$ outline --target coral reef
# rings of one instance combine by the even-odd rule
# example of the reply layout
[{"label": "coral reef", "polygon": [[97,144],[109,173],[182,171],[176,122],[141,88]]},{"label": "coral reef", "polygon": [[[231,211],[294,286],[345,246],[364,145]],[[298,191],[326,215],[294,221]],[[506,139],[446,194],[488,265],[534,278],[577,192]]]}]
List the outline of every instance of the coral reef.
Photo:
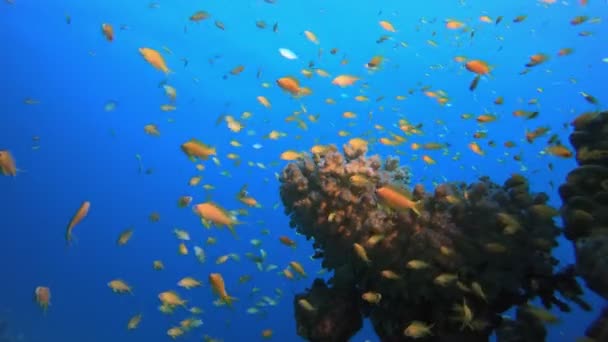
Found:
[{"label": "coral reef", "polygon": [[[409,181],[409,173],[400,168],[397,159],[382,160],[377,156],[366,157],[367,145],[359,141],[350,141],[344,148],[344,155],[334,149],[324,149],[286,166],[282,173],[280,193],[286,212],[290,217],[290,226],[308,238],[314,238],[313,245],[324,267],[335,272],[326,291],[336,290],[331,307],[332,315],[321,315],[332,322],[325,326],[338,326],[343,321],[354,322],[353,313],[370,318],[381,341],[401,341],[416,337],[425,337],[429,340],[446,341],[451,340],[486,341],[493,330],[501,326],[503,320],[501,313],[516,305],[525,305],[529,299],[539,297],[546,307],[556,306],[563,311],[570,311],[569,306],[555,296],[558,292],[564,297],[589,308],[579,297],[582,292],[571,269],[554,272],[557,261],[550,255],[560,231],[552,219],[560,213],[547,205],[547,194],[530,194],[527,179],[516,174],[500,186],[483,177],[474,184],[448,183],[439,185],[430,193],[421,185],[415,185],[411,194],[405,190]],[[318,340],[305,316],[296,313],[299,334],[307,339]],[[421,322],[423,329],[412,329],[404,330],[412,322]],[[297,298],[312,296],[315,288],[322,288],[317,279],[312,290]],[[295,300],[296,312],[301,311]]]},{"label": "coral reef", "polygon": [[[561,212],[565,228],[565,236],[574,243],[576,259],[576,273],[584,278],[588,287],[608,300],[608,112],[592,112],[580,115],[572,123],[575,130],[570,136],[570,141],[576,152],[576,159],[579,166],[568,174],[566,182],[560,186],[559,192],[563,202]],[[599,318],[596,322],[595,329],[588,329],[588,336],[597,338],[598,341],[608,339],[608,320]],[[603,317],[608,314],[604,309]],[[589,335],[590,330],[596,335]]]},{"label": "coral reef", "polygon": [[603,310],[600,315],[590,326],[586,331],[586,336],[593,338],[596,341],[608,341],[608,305]]},{"label": "coral reef", "polygon": [[[353,292],[344,292],[337,289],[328,288],[322,280],[316,279],[307,294],[296,295],[294,301],[297,329],[298,334],[302,336],[306,336],[309,341],[348,341],[362,326],[362,318],[358,311],[357,302],[357,295]],[[304,299],[313,306],[314,310],[307,310],[297,303],[302,299]]]}]

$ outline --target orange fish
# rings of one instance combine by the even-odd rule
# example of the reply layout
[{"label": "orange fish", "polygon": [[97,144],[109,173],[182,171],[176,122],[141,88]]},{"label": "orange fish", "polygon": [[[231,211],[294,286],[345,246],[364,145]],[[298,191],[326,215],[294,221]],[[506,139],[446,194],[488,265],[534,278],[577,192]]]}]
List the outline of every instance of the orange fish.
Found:
[{"label": "orange fish", "polygon": [[213,156],[216,155],[216,148],[205,144],[198,140],[194,138],[182,144],[181,147],[182,151],[192,160],[196,158],[203,160],[207,160],[209,156]]},{"label": "orange fish", "polygon": [[272,338],[273,334],[273,330],[271,329],[266,329],[262,331],[262,337],[266,339],[268,339]]},{"label": "orange fish", "polygon": [[257,96],[257,99],[259,103],[263,105],[263,106],[267,108],[271,108],[271,104],[269,100],[264,96]]},{"label": "orange fish", "polygon": [[211,15],[205,11],[201,11],[198,11],[191,15],[189,19],[194,22],[199,22],[206,19]]},{"label": "orange fish", "polygon": [[379,24],[384,30],[391,32],[396,32],[396,30],[392,24],[388,21],[380,21]]},{"label": "orange fish", "polygon": [[18,170],[17,170],[15,162],[11,154],[8,150],[0,150],[0,171],[3,175],[8,176],[16,176]]},{"label": "orange fish", "polygon": [[524,21],[527,17],[527,15],[520,15],[516,17],[513,20],[514,23],[519,23]]},{"label": "orange fish", "polygon": [[290,237],[284,236],[280,236],[279,239],[280,242],[285,245],[290,247],[295,248],[296,246],[296,242],[289,238]]},{"label": "orange fish", "polygon": [[365,67],[366,68],[372,70],[378,70],[384,58],[381,56],[374,56],[369,62],[364,65]]},{"label": "orange fish", "polygon": [[422,158],[424,162],[428,165],[432,165],[436,164],[436,161],[429,156],[424,154]]},{"label": "orange fish", "polygon": [[50,302],[51,296],[50,289],[47,287],[41,286],[39,286],[35,288],[35,299],[36,301],[43,310],[45,312],[51,304]]},{"label": "orange fish", "polygon": [[332,84],[337,85],[341,87],[351,86],[352,85],[359,80],[359,78],[354,76],[348,75],[339,75],[332,80]]},{"label": "orange fish", "polygon": [[318,45],[319,43],[319,41],[316,35],[311,31],[306,30],[304,33],[307,39],[313,43]]},{"label": "orange fish", "polygon": [[572,151],[570,151],[566,146],[559,144],[561,145],[557,145],[551,146],[546,148],[547,153],[552,155],[555,156],[563,158],[571,158],[573,155]]},{"label": "orange fish", "polygon": [[410,209],[420,216],[419,206],[421,202],[419,201],[413,201],[409,198],[410,196],[403,191],[404,190],[388,185],[380,187],[376,191],[377,195],[390,207],[397,210]]},{"label": "orange fish", "polygon": [[459,29],[464,27],[465,25],[464,23],[456,20],[448,20],[446,23],[446,28],[456,30],[454,29]]},{"label": "orange fish", "polygon": [[492,114],[481,114],[483,115],[479,115],[476,119],[477,122],[482,123],[486,123],[493,122],[497,120],[497,116]]},{"label": "orange fish", "polygon": [[491,68],[487,63],[487,62],[479,60],[469,60],[469,61],[465,63],[465,68],[470,71],[476,74],[480,75],[484,75],[489,74]]},{"label": "orange fish", "polygon": [[230,71],[230,74],[235,75],[237,75],[244,71],[245,67],[243,65],[239,65],[235,67]]},{"label": "orange fish", "polygon": [[139,49],[140,53],[148,63],[150,63],[155,69],[163,71],[166,75],[172,72],[167,66],[164,59],[161,54],[157,51],[150,48],[144,47]]},{"label": "orange fish", "polygon": [[114,40],[114,31],[112,25],[105,23],[104,22],[101,26],[102,30],[102,33],[107,40],[111,42]]},{"label": "orange fish", "polygon": [[530,143],[533,143],[535,139],[546,134],[550,129],[548,126],[542,126],[537,128],[532,131],[526,130],[525,136],[526,140]]},{"label": "orange fish", "polygon": [[577,16],[573,18],[570,22],[571,25],[579,25],[587,21],[589,18],[588,16],[580,15],[582,16]]},{"label": "orange fish", "polygon": [[211,202],[205,202],[193,206],[193,210],[201,219],[205,227],[210,227],[211,222],[217,226],[227,226],[230,231],[235,235],[234,226],[240,223],[228,212],[222,208],[215,204]]},{"label": "orange fish", "polygon": [[530,56],[530,61],[524,65],[527,67],[532,67],[536,66],[545,62],[549,59],[549,56],[545,54],[544,54],[541,53]]},{"label": "orange fish", "polygon": [[475,142],[473,142],[468,145],[471,150],[475,153],[482,156],[486,153],[480,149],[482,148]]},{"label": "orange fish", "polygon": [[299,95],[301,90],[299,82],[296,78],[291,76],[286,76],[288,77],[283,77],[276,80],[277,85],[282,89],[286,91],[295,96]]},{"label": "orange fish", "polygon": [[209,281],[215,294],[218,295],[223,302],[228,305],[232,305],[232,303],[236,298],[229,296],[225,288],[224,280],[221,274],[217,273],[211,273],[209,276]]},{"label": "orange fish", "polygon": [[559,50],[557,54],[559,56],[566,56],[571,54],[575,51],[574,50],[573,48],[563,48]]},{"label": "orange fish", "polygon": [[66,240],[68,244],[70,244],[72,240],[72,231],[75,227],[77,225],[86,217],[90,208],[90,202],[88,201],[84,201],[70,221],[67,227],[66,232]]}]

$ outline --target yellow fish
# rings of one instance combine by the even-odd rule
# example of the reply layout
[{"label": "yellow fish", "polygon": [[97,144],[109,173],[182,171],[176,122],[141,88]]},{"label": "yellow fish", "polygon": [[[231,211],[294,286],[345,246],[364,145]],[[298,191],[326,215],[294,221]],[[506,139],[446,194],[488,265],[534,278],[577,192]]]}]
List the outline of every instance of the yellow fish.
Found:
[{"label": "yellow fish", "polygon": [[162,71],[166,74],[171,73],[171,71],[167,66],[164,59],[161,54],[157,51],[153,49],[145,47],[143,47],[138,49],[143,58],[155,68]]}]

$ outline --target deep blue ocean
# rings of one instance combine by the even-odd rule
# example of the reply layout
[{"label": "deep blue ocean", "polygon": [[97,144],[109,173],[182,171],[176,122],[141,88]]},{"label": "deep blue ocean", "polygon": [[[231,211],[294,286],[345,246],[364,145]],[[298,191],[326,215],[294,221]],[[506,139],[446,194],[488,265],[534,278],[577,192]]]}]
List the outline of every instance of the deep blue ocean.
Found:
[{"label": "deep blue ocean", "polygon": [[[339,147],[355,136],[371,140],[369,154],[396,155],[412,169],[413,181],[429,187],[444,181],[473,181],[484,174],[500,185],[514,172],[528,176],[532,192],[547,192],[554,207],[562,205],[556,189],[576,165],[574,158],[561,158],[543,153],[552,134],[568,145],[569,123],[579,114],[597,109],[579,94],[584,91],[606,104],[605,81],[608,77],[608,2],[592,0],[585,7],[575,0],[546,4],[535,0],[496,1],[466,0],[392,1],[226,1],[158,0],[54,1],[2,0],[0,7],[0,150],[10,150],[19,171],[16,177],[0,176],[1,251],[0,318],[15,341],[50,342],[169,341],[166,330],[193,315],[182,309],[169,316],[159,312],[159,292],[175,289],[193,306],[201,307],[203,325],[183,335],[181,341],[201,341],[204,335],[227,341],[257,341],[264,329],[272,329],[275,341],[297,341],[292,295],[307,289],[321,267],[319,260],[311,261],[312,244],[289,227],[279,194],[279,182],[275,176],[289,162],[279,159],[283,150],[308,151],[313,145],[334,143]],[[176,206],[179,196],[192,195],[194,204],[211,200],[230,211],[245,207],[234,197],[245,184],[262,208],[250,208],[237,227],[238,240],[226,229],[205,229],[191,209]],[[597,315],[604,302],[587,289],[585,298],[595,307],[592,313],[576,308],[566,315],[556,311],[562,322],[549,327],[548,341],[573,341]],[[192,137],[216,147],[219,166],[209,158],[200,172],[179,148]],[[395,124],[403,118],[422,126],[423,135],[413,135],[401,146],[386,146],[375,141],[389,132],[401,133]],[[238,298],[232,308],[216,307],[207,276],[215,271],[223,274],[229,294]],[[472,92],[468,87],[475,75],[453,59],[457,56],[486,61],[492,68]],[[293,75],[314,93],[296,100],[276,85],[277,78]],[[75,242],[68,247],[65,240],[66,225],[84,200],[92,203],[88,215],[74,230]],[[137,50],[144,46],[160,51],[172,73],[167,75],[148,64]],[[50,308],[45,314],[33,299],[36,286],[49,286],[52,295]],[[292,261],[301,262],[309,278],[290,280],[278,273]],[[561,237],[554,254],[564,266],[574,261],[572,244]],[[449,142],[448,152],[411,150],[411,143]],[[106,283],[119,277],[133,286],[133,295],[118,295]],[[189,231],[189,255],[179,255],[175,227]],[[267,252],[264,266],[277,265],[276,270],[260,271],[244,254]],[[161,84],[177,89],[176,111],[162,112],[159,106],[170,103]],[[352,87],[339,88],[330,81],[342,73],[362,78]],[[284,120],[305,105],[307,130]],[[551,131],[531,144],[525,141],[525,131],[548,125]],[[201,287],[185,291],[175,284],[186,275],[203,281]],[[547,53],[549,60],[520,75],[531,55]],[[244,127],[233,133],[218,117],[223,114],[234,116]],[[353,341],[377,341],[369,321]],[[276,300],[276,305],[262,307],[257,315],[246,312],[265,296]],[[537,118],[528,120],[511,115],[517,108],[541,112]],[[126,246],[117,246],[118,234],[131,226],[135,232]],[[384,57],[380,70],[371,72],[363,66],[374,56]],[[446,92],[447,102],[443,106],[420,89]],[[139,328],[127,331],[128,318],[140,312],[144,315]],[[495,112],[497,121],[479,125],[474,116]],[[217,266],[216,257],[236,252],[241,258]],[[101,32],[103,22],[112,25],[115,37],[110,43]],[[205,249],[207,261],[202,265],[193,254],[195,244]],[[143,132],[146,124],[156,124],[161,134],[157,138]],[[291,60],[279,55],[278,48],[290,48],[299,58]],[[196,23],[188,18],[202,9],[211,17]],[[285,247],[277,238],[283,235],[295,240],[298,248]],[[475,155],[467,145],[475,139],[486,155]],[[448,30],[446,20],[462,21],[464,29]],[[397,32],[387,32],[378,24],[382,19],[392,23]],[[286,134],[277,140],[263,138],[274,129]],[[590,20],[575,27],[569,21],[584,14]],[[265,109],[255,98],[264,95],[273,106]],[[306,39],[304,30],[315,32],[319,45]],[[152,266],[153,260],[162,260],[166,269],[157,272]],[[199,186],[188,185],[190,177],[202,175]],[[421,159],[425,153],[437,162],[428,166]],[[573,48],[571,55],[557,56],[561,48]],[[239,154],[240,166],[227,157],[229,153]],[[358,114],[354,120],[342,117],[345,110]],[[241,285],[238,277],[251,274],[252,280]],[[317,67],[331,74],[327,78],[315,74]],[[245,70],[233,76],[230,71],[241,64]],[[487,138],[474,139],[476,131],[486,131]],[[302,68],[314,71],[310,79],[301,74]],[[369,102],[355,101],[356,95],[367,95]],[[516,142],[516,148],[504,148],[504,141]],[[151,222],[150,214],[159,213],[160,221]],[[504,105],[493,104],[498,96],[504,97]],[[521,23],[512,22],[519,15],[528,16]],[[217,238],[216,245],[206,244],[208,237]],[[309,121],[308,114],[319,115],[317,122]],[[463,113],[472,113],[473,119],[461,119]],[[253,246],[251,239],[261,239],[261,246]],[[487,14],[491,24],[478,19]],[[267,23],[264,29],[255,26],[260,21]],[[383,34],[390,39],[376,43]],[[206,191],[204,183],[216,187]],[[224,31],[214,24],[222,21]]]}]

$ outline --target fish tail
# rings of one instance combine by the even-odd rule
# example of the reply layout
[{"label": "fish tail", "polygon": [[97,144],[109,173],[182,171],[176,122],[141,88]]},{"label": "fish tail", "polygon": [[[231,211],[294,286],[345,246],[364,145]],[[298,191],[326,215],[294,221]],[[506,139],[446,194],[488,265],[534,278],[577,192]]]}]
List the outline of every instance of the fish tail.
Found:
[{"label": "fish tail", "polygon": [[66,241],[66,246],[69,247],[73,244],[72,243],[73,238],[71,233],[71,229],[72,228],[68,227],[65,237]]},{"label": "fish tail", "polygon": [[235,222],[237,223],[227,225],[227,227],[230,231],[233,236],[237,239],[238,239],[238,236],[236,232],[235,227],[236,224],[240,224],[240,222]]},{"label": "fish tail", "polygon": [[222,297],[222,302],[223,300],[225,304],[231,307],[234,301],[238,300],[238,298],[226,295],[223,299]]},{"label": "fish tail", "polygon": [[421,215],[420,209],[421,211],[423,208],[423,204],[421,200],[419,200],[415,202],[413,207],[411,208],[414,213],[418,216],[422,216]]}]

